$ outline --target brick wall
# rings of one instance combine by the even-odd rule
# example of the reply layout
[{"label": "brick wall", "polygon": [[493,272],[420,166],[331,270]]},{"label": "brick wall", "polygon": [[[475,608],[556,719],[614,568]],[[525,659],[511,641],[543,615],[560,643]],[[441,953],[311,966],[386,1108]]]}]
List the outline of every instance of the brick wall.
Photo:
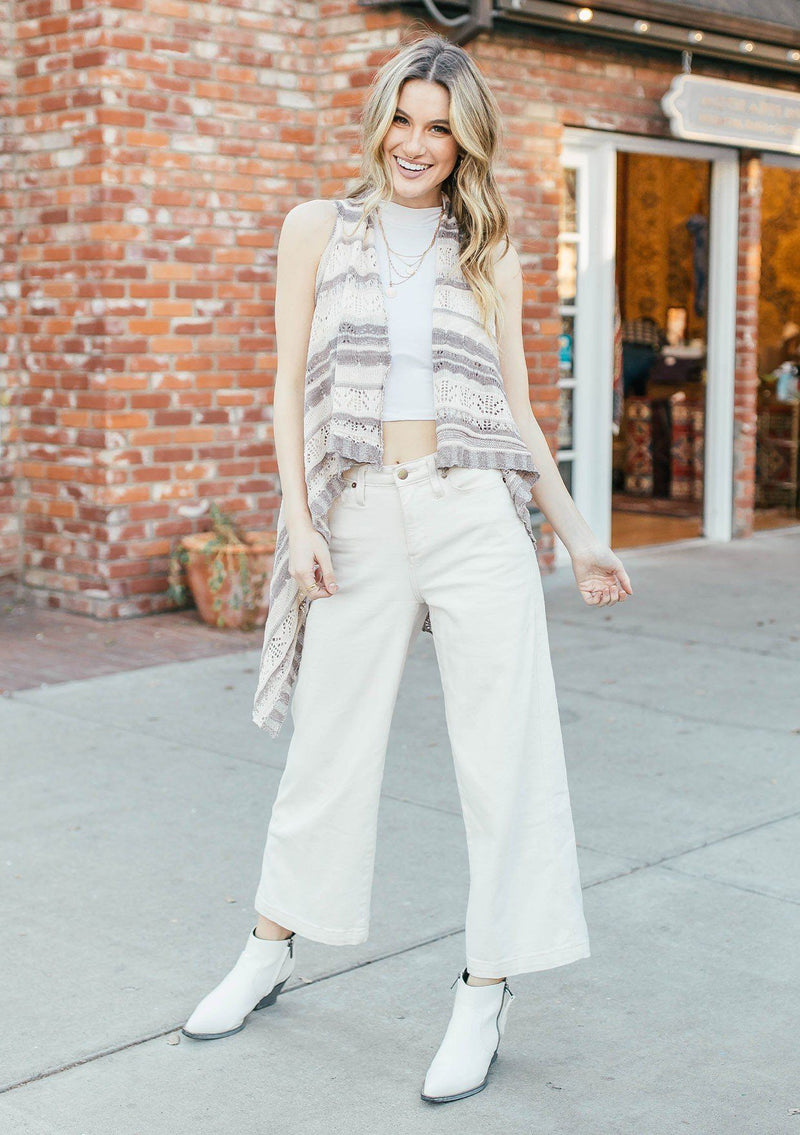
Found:
[{"label": "brick wall", "polygon": [[[375,69],[407,34],[426,26],[406,13],[360,9],[350,0],[279,3],[267,15],[240,2],[195,5],[176,0],[125,0],[124,6],[43,15],[35,0],[16,3],[17,159],[24,168],[17,205],[22,294],[19,312],[20,433],[26,584],[37,602],[102,616],[125,616],[167,608],[166,574],[169,549],[179,535],[204,527],[203,511],[213,498],[257,528],[274,523],[278,498],[270,409],[275,360],[272,312],[277,234],[284,214],[301,198],[337,195],[356,168],[358,112]],[[524,323],[533,408],[554,449],[558,423],[556,246],[561,137],[565,124],[668,136],[659,100],[679,66],[678,57],[533,30],[481,36],[468,47],[492,83],[504,115],[507,145],[498,175],[507,198],[526,280]],[[753,81],[747,68],[705,62],[696,71]],[[739,489],[738,524],[747,530],[747,491]],[[736,438],[740,470],[752,441],[741,431]],[[539,545],[543,567],[552,561],[547,535]],[[751,412],[737,400],[737,423]],[[743,314],[752,297],[741,291]]]},{"label": "brick wall", "polygon": [[739,241],[737,271],[737,314],[735,372],[733,531],[735,536],[746,536],[752,533],[755,496],[755,475],[758,375],[758,314],[761,260],[761,208],[762,166],[758,155],[742,151],[740,159],[739,194]]},{"label": "brick wall", "polygon": [[[14,91],[14,60],[9,52],[0,53],[0,597],[6,599],[13,596],[19,577],[21,545],[14,463],[16,450],[15,432],[19,381],[19,364],[17,354],[18,311],[17,298],[17,214],[16,210],[17,172]],[[12,0],[0,0],[0,43],[11,44],[13,23]]]},{"label": "brick wall", "polygon": [[313,4],[284,3],[269,16],[240,4],[198,5],[158,0],[50,15],[33,2],[16,4],[17,131],[25,176],[16,211],[20,227],[22,397],[19,470],[24,480],[24,581],[35,602],[100,616],[123,616],[167,608],[166,577],[169,550],[176,536],[203,527],[201,512],[212,498],[256,524],[273,520],[278,502],[269,409],[274,352],[271,315],[277,225],[291,203],[318,190],[313,159],[315,42]]},{"label": "brick wall", "polygon": [[54,13],[32,0],[13,6],[13,130],[16,185],[13,240],[6,246],[5,274],[19,296],[15,312],[17,402],[14,461],[23,544],[22,577],[38,600],[86,611],[80,595],[103,594],[107,546],[105,518],[98,504],[106,476],[101,460],[105,395],[102,389],[104,327],[96,309],[98,281],[102,276],[104,244],[100,232],[104,149],[100,119],[102,96],[96,70],[101,52],[101,13],[83,9]]}]

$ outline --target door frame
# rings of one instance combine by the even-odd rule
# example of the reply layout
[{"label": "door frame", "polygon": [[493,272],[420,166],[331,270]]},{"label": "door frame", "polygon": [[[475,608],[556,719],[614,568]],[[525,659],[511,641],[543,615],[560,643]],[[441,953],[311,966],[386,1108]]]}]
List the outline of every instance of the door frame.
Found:
[{"label": "door frame", "polygon": [[[583,198],[579,189],[578,208],[583,209],[586,239],[580,241],[577,291],[579,302],[575,328],[574,452],[572,493],[575,503],[596,535],[603,543],[610,544],[611,532],[614,295],[616,228],[616,154],[626,152],[699,159],[711,162],[708,286],[708,326],[704,475],[703,540],[726,542],[732,540],[735,359],[739,176],[739,151],[731,147],[565,126],[561,157],[563,166],[577,164],[583,171]],[[556,535],[556,564],[570,562],[566,548]]]}]

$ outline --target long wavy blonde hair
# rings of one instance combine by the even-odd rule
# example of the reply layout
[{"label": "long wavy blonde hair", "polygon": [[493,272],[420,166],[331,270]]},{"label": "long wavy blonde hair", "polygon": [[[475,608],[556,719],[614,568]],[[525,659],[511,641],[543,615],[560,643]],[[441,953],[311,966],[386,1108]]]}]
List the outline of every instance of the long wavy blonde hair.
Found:
[{"label": "long wavy blonde hair", "polygon": [[394,118],[402,85],[410,78],[440,83],[450,94],[449,123],[460,155],[452,172],[440,185],[451,201],[451,211],[460,228],[460,267],[477,301],[484,327],[491,337],[501,334],[502,308],[493,270],[494,249],[503,241],[508,248],[508,214],[492,170],[500,146],[501,122],[499,107],[484,78],[467,52],[440,35],[431,34],[412,42],[381,66],[374,78],[361,117],[361,156],[359,176],[346,191],[349,197],[362,198],[362,220],[383,202],[391,201],[393,190],[392,172],[381,145]]}]

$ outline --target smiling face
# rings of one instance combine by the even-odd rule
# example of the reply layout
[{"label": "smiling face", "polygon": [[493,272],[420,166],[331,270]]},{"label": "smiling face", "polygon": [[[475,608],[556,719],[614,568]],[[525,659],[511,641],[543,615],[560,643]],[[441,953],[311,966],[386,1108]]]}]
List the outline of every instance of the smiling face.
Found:
[{"label": "smiling face", "polygon": [[448,119],[450,99],[449,92],[441,84],[420,79],[410,79],[401,86],[395,115],[383,142],[383,150],[392,171],[393,187],[393,200],[399,204],[418,208],[435,207],[441,203],[441,184],[451,172],[458,156],[458,146],[451,132]]}]

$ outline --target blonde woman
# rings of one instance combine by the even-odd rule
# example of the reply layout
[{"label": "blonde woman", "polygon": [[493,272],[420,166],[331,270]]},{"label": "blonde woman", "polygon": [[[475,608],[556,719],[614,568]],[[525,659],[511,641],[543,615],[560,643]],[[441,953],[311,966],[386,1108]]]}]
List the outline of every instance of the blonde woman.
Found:
[{"label": "blonde woman", "polygon": [[438,1103],[470,1096],[486,1086],[513,996],[507,977],[559,966],[589,955],[542,587],[527,504],[532,497],[568,549],[580,594],[588,605],[609,606],[633,593],[618,556],[597,540],[575,507],[531,410],[522,334],[522,277],[495,171],[501,123],[495,100],[469,54],[437,35],[407,45],[378,71],[363,111],[361,176],[346,198],[299,203],[285,216],[278,248],[276,316],[278,361],[274,401],[274,431],[282,494],[271,596],[253,719],[272,736],[278,735],[290,702],[294,728],[269,825],[255,907],[259,918],[236,965],[192,1013],[183,1032],[200,1040],[228,1036],[242,1028],[250,1011],[273,1003],[294,969],[294,935],[334,945],[357,944],[367,939],[379,795],[390,724],[406,656],[421,629],[433,635],[467,841],[470,877],[462,964],[449,1023],[422,1082],[421,1098]]}]

